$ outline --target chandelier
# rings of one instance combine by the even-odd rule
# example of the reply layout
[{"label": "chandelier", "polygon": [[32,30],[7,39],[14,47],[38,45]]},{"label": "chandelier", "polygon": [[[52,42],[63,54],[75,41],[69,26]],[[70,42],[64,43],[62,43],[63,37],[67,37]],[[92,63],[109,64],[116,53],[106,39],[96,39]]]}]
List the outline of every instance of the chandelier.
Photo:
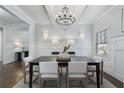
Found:
[{"label": "chandelier", "polygon": [[73,16],[71,12],[69,12],[69,8],[65,6],[66,7],[63,7],[61,12],[58,12],[56,20],[55,20],[57,24],[62,25],[69,25],[73,24],[76,20],[76,17],[75,19],[74,14]]}]

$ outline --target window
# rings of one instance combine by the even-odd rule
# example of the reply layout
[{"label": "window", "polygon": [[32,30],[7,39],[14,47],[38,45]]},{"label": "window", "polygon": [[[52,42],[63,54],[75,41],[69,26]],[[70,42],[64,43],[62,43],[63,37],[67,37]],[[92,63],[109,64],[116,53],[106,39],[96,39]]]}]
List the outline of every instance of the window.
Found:
[{"label": "window", "polygon": [[97,33],[96,34],[96,54],[101,57],[105,57],[105,59],[108,55],[108,28],[105,29]]}]

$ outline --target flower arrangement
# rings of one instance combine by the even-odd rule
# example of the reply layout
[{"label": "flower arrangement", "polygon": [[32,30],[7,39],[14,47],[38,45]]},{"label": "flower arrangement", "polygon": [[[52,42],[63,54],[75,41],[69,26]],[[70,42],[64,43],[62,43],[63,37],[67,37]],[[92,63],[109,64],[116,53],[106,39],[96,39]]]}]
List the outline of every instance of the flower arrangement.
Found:
[{"label": "flower arrangement", "polygon": [[70,45],[65,45],[62,53],[66,53],[67,51],[70,47]]}]

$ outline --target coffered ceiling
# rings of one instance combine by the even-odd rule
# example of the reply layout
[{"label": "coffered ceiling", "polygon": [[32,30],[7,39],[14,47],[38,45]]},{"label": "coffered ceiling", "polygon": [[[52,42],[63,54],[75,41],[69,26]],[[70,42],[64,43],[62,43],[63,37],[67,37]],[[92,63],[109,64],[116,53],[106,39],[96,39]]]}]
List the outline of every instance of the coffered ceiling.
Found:
[{"label": "coffered ceiling", "polygon": [[25,22],[10,12],[1,6],[0,7],[0,24],[27,24]]},{"label": "coffered ceiling", "polygon": [[[22,6],[18,6],[26,13],[28,14],[26,15],[29,15],[37,24],[46,25],[54,25],[56,24],[55,21],[56,16],[59,11],[61,11],[64,6],[65,5],[20,5]],[[76,16],[77,20],[75,24],[91,24],[100,16],[106,11],[113,6],[111,5],[67,5],[67,6],[72,13]]]}]

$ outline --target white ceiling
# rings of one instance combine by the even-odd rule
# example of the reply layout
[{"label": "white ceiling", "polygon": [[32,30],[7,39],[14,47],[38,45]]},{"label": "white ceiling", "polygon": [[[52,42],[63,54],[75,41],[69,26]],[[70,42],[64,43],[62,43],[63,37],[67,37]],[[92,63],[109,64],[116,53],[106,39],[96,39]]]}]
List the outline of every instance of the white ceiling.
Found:
[{"label": "white ceiling", "polygon": [[20,5],[19,7],[31,17],[36,23],[41,24],[45,24],[43,25],[47,24],[50,24],[50,21],[48,16],[43,6],[37,5]]},{"label": "white ceiling", "polygon": [[3,7],[0,6],[0,23],[3,24],[26,24],[26,23],[16,16],[3,8]]},{"label": "white ceiling", "polygon": [[92,24],[96,19],[102,15],[103,15],[104,12],[108,10],[108,9],[112,7],[112,5],[90,5],[88,6],[87,6],[83,14],[82,14],[78,23],[81,24]]},{"label": "white ceiling", "polygon": [[[50,24],[54,25],[56,24],[55,22],[56,14],[65,6],[59,5],[20,5],[22,6],[18,6],[37,23],[43,25],[50,25]],[[113,6],[111,5],[68,5],[70,11],[76,16],[77,20],[78,21],[74,24],[92,24],[94,20],[95,20],[100,16],[106,11]]]}]

